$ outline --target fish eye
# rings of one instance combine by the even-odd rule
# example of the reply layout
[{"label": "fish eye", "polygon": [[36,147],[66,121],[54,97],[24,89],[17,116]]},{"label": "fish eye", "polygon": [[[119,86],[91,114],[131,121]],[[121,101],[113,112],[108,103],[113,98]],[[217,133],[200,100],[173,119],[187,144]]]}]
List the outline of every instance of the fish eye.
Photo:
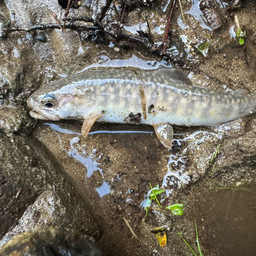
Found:
[{"label": "fish eye", "polygon": [[54,96],[50,95],[51,94],[47,94],[42,98],[41,103],[41,105],[42,103],[45,107],[50,108],[57,106],[57,101]]},{"label": "fish eye", "polygon": [[47,102],[43,104],[47,107],[53,107],[53,104],[51,102]]}]

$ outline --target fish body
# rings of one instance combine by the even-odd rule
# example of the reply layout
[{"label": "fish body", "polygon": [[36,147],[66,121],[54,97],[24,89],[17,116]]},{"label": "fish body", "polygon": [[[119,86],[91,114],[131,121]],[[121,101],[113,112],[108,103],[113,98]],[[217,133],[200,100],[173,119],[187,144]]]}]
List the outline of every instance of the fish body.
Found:
[{"label": "fish body", "polygon": [[31,116],[40,119],[54,120],[67,119],[75,119],[84,120],[84,124],[82,128],[82,133],[85,137],[95,121],[104,122],[125,123],[146,124],[154,126],[157,135],[160,140],[166,147],[170,148],[172,139],[172,130],[171,125],[192,126],[210,126],[226,122],[249,115],[256,112],[256,93],[246,94],[227,92],[218,92],[212,91],[199,87],[192,86],[184,76],[178,71],[174,69],[144,70],[135,70],[134,69],[113,69],[91,70],[76,74],[63,78],[41,87],[29,97],[27,104],[32,109],[30,112]]}]

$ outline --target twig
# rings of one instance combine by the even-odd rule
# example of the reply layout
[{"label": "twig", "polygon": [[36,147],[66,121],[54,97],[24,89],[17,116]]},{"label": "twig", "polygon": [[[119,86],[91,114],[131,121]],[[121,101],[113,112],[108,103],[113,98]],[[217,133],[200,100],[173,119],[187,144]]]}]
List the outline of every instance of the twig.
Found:
[{"label": "twig", "polygon": [[64,22],[69,21],[71,23],[75,21],[80,21],[89,22],[93,23],[94,26],[100,27],[100,23],[92,18],[90,17],[73,17],[71,18],[63,18],[63,20]]},{"label": "twig", "polygon": [[124,0],[124,3],[122,11],[121,18],[120,22],[123,22],[124,16],[125,11],[127,3],[126,0]]},{"label": "twig", "polygon": [[67,9],[64,16],[67,17],[69,13],[70,8],[71,0],[68,0]]},{"label": "twig", "polygon": [[169,28],[171,21],[172,15],[176,1],[177,0],[172,0],[172,4],[170,12],[168,18],[166,26],[164,39],[163,44],[163,49],[162,53],[165,54],[166,54],[167,47],[167,43]]},{"label": "twig", "polygon": [[[68,0],[67,8],[65,13],[64,16],[67,17],[69,13],[70,8],[71,0]],[[66,26],[65,20],[62,28],[63,32],[65,29],[65,24]]]},{"label": "twig", "polygon": [[14,198],[14,202],[18,197],[22,188],[20,188],[16,194]]},{"label": "twig", "polygon": [[58,20],[57,15],[55,12],[52,12],[53,17],[56,22],[60,28],[61,30],[62,28],[60,24],[60,21]]},{"label": "twig", "polygon": [[124,220],[129,229],[134,237],[139,240],[137,236],[130,225],[128,221],[123,217]]},{"label": "twig", "polygon": [[234,18],[234,22],[236,26],[237,30],[241,30],[240,24],[238,18],[238,17],[235,13]]},{"label": "twig", "polygon": [[[8,29],[8,31],[13,32],[20,31],[29,32],[37,30],[55,29],[62,29],[63,24],[60,24],[60,26],[57,24],[40,24],[42,25],[38,25],[27,28],[12,28]],[[78,25],[80,26],[73,24],[70,24],[66,25],[66,28],[73,29],[79,29],[84,30],[82,29],[91,30],[96,30],[100,29],[98,27],[90,26],[84,26]]]},{"label": "twig", "polygon": [[179,0],[179,5],[182,17],[184,23],[186,24],[186,23],[183,11],[181,3],[181,0]]}]

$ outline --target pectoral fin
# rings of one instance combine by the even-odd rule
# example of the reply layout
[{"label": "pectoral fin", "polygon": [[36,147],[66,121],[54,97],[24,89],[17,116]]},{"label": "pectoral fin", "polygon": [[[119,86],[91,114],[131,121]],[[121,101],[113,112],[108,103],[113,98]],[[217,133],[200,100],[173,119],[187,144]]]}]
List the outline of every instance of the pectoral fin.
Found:
[{"label": "pectoral fin", "polygon": [[153,125],[156,134],[158,138],[162,144],[164,146],[169,149],[172,149],[173,133],[173,129],[171,125],[167,123],[163,123],[165,124],[157,124]]},{"label": "pectoral fin", "polygon": [[97,120],[98,119],[103,115],[101,114],[93,114],[95,115],[90,115],[90,116],[85,118],[82,126],[81,132],[83,137],[86,138],[86,137],[91,129],[91,128],[93,125]]}]

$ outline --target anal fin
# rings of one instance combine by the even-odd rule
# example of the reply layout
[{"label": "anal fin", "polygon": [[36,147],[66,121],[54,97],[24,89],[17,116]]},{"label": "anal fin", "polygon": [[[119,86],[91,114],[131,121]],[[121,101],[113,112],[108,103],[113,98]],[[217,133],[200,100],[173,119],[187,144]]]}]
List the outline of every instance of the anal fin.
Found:
[{"label": "anal fin", "polygon": [[173,129],[171,125],[167,123],[164,123],[160,124],[154,124],[153,126],[155,130],[155,132],[158,138],[162,144],[164,146],[169,149],[172,149],[173,133]]},{"label": "anal fin", "polygon": [[94,114],[90,115],[91,116],[85,118],[82,126],[81,132],[83,137],[86,138],[93,125],[97,120],[98,119],[103,115],[101,114]]}]

